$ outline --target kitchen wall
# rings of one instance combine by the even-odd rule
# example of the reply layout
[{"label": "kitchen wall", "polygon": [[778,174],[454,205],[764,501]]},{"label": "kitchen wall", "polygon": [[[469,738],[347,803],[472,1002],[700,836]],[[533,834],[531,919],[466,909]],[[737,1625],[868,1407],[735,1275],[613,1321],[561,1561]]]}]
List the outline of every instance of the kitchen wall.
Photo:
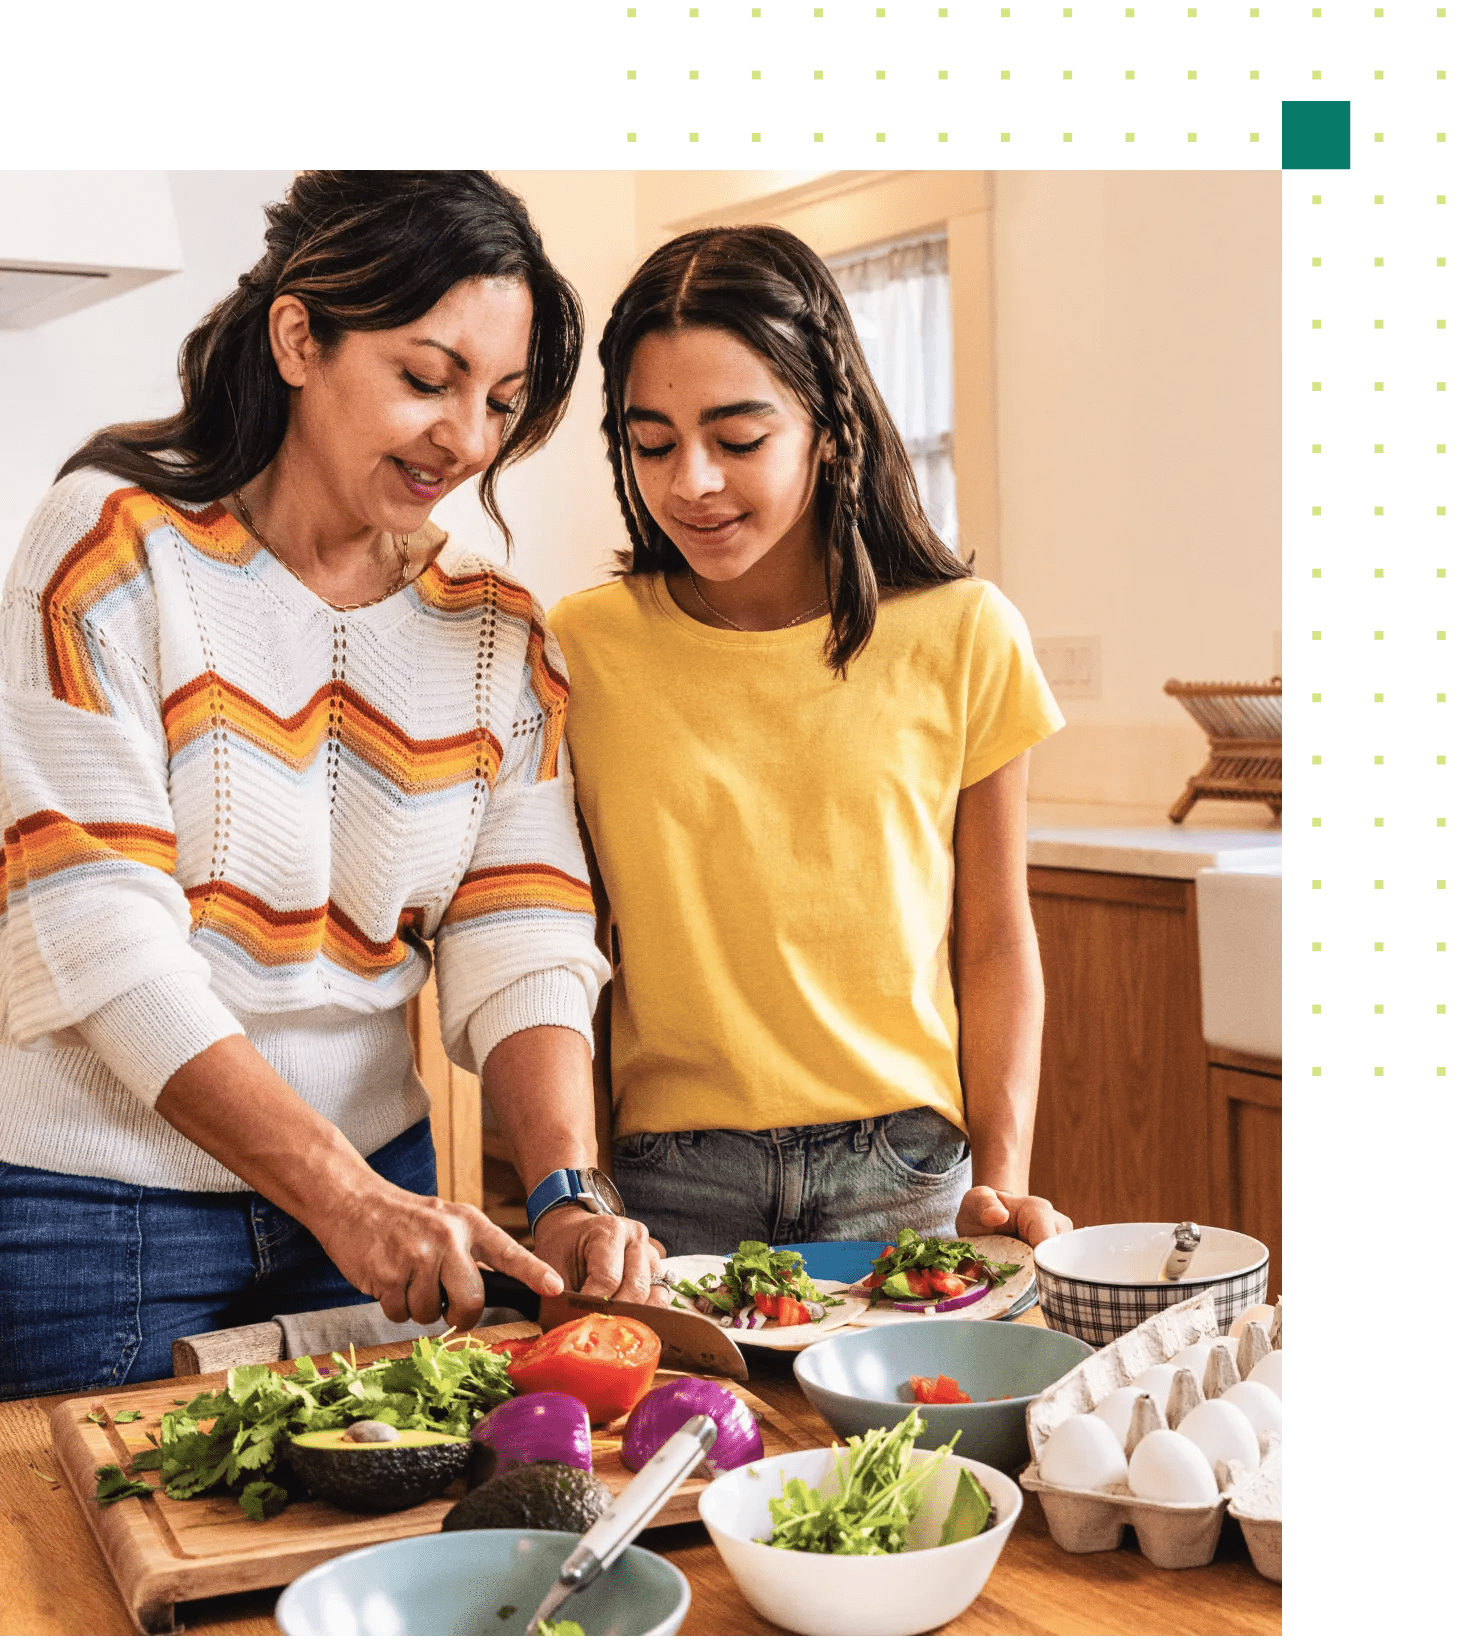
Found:
[{"label": "kitchen wall", "polygon": [[[1040,799],[1168,806],[1204,757],[1205,739],[1160,688],[1166,678],[1264,678],[1279,667],[1279,182],[1278,173],[501,172],[526,199],[551,251],[584,298],[588,345],[568,416],[550,446],[504,476],[500,493],[517,542],[512,566],[545,601],[604,579],[623,535],[597,426],[602,407],[595,347],[614,296],[644,253],[676,232],[710,221],[779,220],[827,254],[945,224],[949,231],[957,394],[955,435],[960,517],[980,573],[1000,583],[1025,613],[1035,637],[1097,647],[1093,674],[1082,686],[1080,646],[1062,645],[1073,682],[1057,687],[1070,725],[1034,754],[1030,792]],[[185,332],[259,252],[263,204],[287,187],[288,172],[170,174],[186,271],[33,330],[0,332],[0,573],[57,464],[88,432],[107,421],[160,414],[176,406],[175,355]],[[436,517],[459,538],[495,548],[471,490],[444,501]]]},{"label": "kitchen wall", "polygon": [[1280,624],[1280,177],[1273,173],[997,173],[993,191],[993,282],[1002,583],[1038,637],[1098,638],[1098,697],[1064,696],[1067,729],[1034,751],[1030,793],[1035,798],[1170,805],[1205,758],[1206,739],[1160,687],[1167,678],[1263,680],[1281,667],[1275,640]]},{"label": "kitchen wall", "polygon": [[183,271],[29,330],[0,330],[0,420],[6,435],[0,442],[0,579],[5,575],[27,520],[67,455],[98,426],[166,414],[178,408],[176,358],[182,340],[202,315],[225,294],[262,251],[264,205],[287,189],[291,172],[182,172],[167,174],[184,262]]}]

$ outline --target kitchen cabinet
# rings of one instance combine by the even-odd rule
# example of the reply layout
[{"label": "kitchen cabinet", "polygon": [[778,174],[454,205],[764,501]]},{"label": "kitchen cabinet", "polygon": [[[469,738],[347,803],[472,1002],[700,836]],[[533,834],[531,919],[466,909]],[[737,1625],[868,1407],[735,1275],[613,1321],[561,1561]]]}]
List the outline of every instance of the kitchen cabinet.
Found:
[{"label": "kitchen cabinet", "polygon": [[1270,1248],[1269,1302],[1282,1293],[1281,1164],[1282,1079],[1281,1062],[1213,1048],[1208,1069],[1209,1124],[1212,1143],[1212,1220],[1259,1238]]},{"label": "kitchen cabinet", "polygon": [[1281,1063],[1210,1049],[1203,1039],[1195,887],[1190,879],[1032,866],[1028,882],[1045,977],[1046,1005],[1039,1104],[1030,1185],[1080,1224],[1191,1219],[1242,1231],[1261,1239],[1271,1251],[1270,1295],[1281,1291]]},{"label": "kitchen cabinet", "polygon": [[1093,871],[1030,867],[1030,894],[1044,971],[1046,996],[1041,1080],[1030,1185],[1080,1224],[1154,1220],[1211,1221],[1210,1156],[1206,1086],[1207,1054],[1202,1032],[1193,882]]}]

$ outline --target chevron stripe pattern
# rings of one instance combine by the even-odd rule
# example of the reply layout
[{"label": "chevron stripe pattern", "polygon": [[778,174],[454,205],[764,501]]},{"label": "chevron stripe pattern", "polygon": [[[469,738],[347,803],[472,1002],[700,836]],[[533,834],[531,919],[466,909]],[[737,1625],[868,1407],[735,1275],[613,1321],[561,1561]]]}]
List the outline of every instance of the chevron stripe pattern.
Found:
[{"label": "chevron stripe pattern", "polygon": [[460,1026],[502,988],[560,966],[594,992],[593,908],[574,818],[563,735],[569,688],[561,655],[530,592],[490,563],[445,543],[427,570],[402,592],[357,612],[335,611],[298,582],[219,505],[187,508],[90,472],[58,483],[34,516],[5,588],[0,736],[0,977],[0,1044],[63,1030],[118,995],[117,951],[142,975],[207,971],[212,994],[242,1021],[343,1009],[358,1016],[400,1010],[426,979],[436,935],[443,1001],[449,992]]}]

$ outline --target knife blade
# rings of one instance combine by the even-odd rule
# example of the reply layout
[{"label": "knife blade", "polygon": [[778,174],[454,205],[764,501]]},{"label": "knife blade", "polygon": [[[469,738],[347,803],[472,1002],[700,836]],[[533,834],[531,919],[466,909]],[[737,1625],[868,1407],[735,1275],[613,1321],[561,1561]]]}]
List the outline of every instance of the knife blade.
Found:
[{"label": "knife blade", "polygon": [[630,1317],[647,1325],[661,1340],[661,1366],[707,1372],[742,1381],[749,1377],[746,1361],[734,1341],[712,1321],[698,1314],[662,1306],[652,1306],[599,1298],[569,1291],[553,1296],[540,1297],[537,1322],[545,1331],[590,1313]]}]

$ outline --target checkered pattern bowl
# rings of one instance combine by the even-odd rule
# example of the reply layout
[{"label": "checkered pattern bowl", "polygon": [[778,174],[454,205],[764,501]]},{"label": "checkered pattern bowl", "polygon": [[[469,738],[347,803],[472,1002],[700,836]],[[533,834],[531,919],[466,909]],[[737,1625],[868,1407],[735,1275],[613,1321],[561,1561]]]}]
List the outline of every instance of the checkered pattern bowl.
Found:
[{"label": "checkered pattern bowl", "polygon": [[1239,1232],[1204,1226],[1198,1249],[1179,1281],[1157,1280],[1173,1241],[1174,1222],[1142,1222],[1085,1227],[1047,1239],[1034,1250],[1039,1303],[1049,1326],[1100,1348],[1169,1306],[1211,1289],[1221,1332],[1246,1308],[1265,1301],[1270,1253],[1264,1244]]}]

